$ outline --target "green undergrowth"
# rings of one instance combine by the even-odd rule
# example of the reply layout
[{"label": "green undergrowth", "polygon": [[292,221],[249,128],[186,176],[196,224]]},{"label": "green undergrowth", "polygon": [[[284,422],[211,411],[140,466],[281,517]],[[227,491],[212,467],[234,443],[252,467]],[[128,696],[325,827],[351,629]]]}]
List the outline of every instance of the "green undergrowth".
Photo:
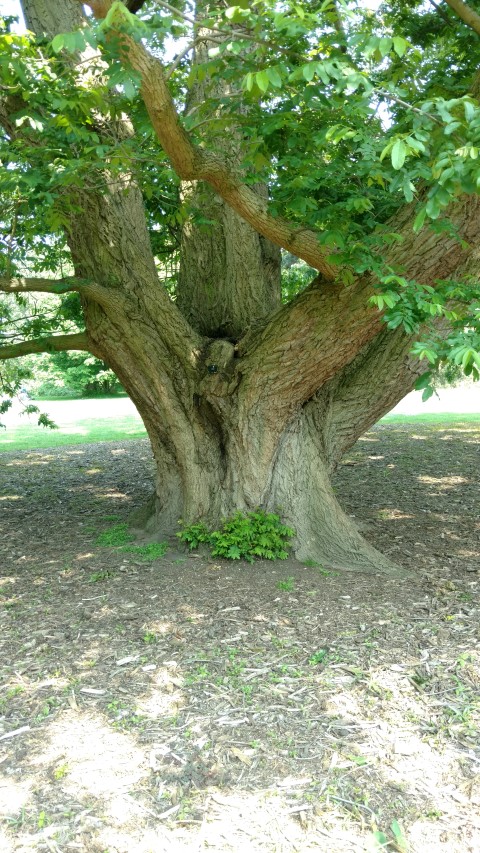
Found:
[{"label": "green undergrowth", "polygon": [[143,545],[132,545],[136,537],[129,531],[127,523],[117,523],[100,534],[97,538],[95,544],[103,547],[116,548],[123,553],[128,553],[145,562],[152,562],[164,556],[168,549],[168,543],[164,542],[154,542]]},{"label": "green undergrowth", "polygon": [[183,527],[177,535],[180,540],[185,543],[189,550],[194,550],[203,544],[210,546],[212,557],[222,557],[228,559],[242,559],[252,563],[256,559],[267,559],[271,560],[288,558],[288,549],[290,541],[294,534],[294,530],[284,525],[278,515],[257,510],[256,512],[246,513],[238,512],[223,521],[219,530],[211,530],[202,522]]}]

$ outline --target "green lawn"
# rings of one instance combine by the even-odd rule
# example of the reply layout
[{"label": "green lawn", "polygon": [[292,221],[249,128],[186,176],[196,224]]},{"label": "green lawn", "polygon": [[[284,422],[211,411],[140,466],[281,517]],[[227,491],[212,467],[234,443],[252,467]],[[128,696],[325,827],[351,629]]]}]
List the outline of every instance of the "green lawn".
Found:
[{"label": "green lawn", "polygon": [[133,415],[112,419],[98,418],[90,418],[64,425],[60,428],[54,430],[32,425],[10,426],[0,431],[0,451],[32,450],[78,444],[108,441],[121,441],[129,439],[137,439],[146,437],[146,432],[140,419]]},{"label": "green lawn", "polygon": [[474,423],[480,423],[480,413],[468,413],[462,414],[455,411],[450,413],[430,413],[410,415],[395,414],[397,415],[388,414],[382,419],[381,423],[402,424],[402,423],[409,424],[422,423],[440,425],[460,424],[469,422]]},{"label": "green lawn", "polygon": [[[131,414],[121,416],[115,415],[111,417],[89,417],[63,424],[56,430],[47,429],[31,424],[12,425],[0,430],[0,451],[32,450],[79,444],[144,438],[147,434],[139,417]],[[382,424],[428,424],[440,426],[458,425],[467,423],[480,424],[480,413],[461,414],[457,413],[440,413],[434,414],[400,415],[388,415],[382,420]]]}]

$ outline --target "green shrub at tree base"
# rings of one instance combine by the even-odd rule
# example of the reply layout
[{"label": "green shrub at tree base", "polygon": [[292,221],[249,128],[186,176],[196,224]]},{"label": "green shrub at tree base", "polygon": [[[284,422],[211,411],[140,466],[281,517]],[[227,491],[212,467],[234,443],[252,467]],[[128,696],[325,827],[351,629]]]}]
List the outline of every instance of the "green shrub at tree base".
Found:
[{"label": "green shrub at tree base", "polygon": [[220,530],[209,531],[206,525],[200,522],[185,527],[176,535],[191,550],[198,548],[200,544],[207,544],[211,549],[211,556],[229,559],[243,559],[251,563],[256,559],[287,559],[289,544],[296,531],[284,525],[278,515],[259,510],[255,512],[247,513],[238,512],[223,521]]}]

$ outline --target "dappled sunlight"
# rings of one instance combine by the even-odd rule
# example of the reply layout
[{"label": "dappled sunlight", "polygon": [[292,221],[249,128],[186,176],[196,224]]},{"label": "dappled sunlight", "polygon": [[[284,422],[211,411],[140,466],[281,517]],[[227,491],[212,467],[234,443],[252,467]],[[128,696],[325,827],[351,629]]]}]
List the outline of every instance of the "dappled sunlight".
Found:
[{"label": "dappled sunlight", "polygon": [[4,464],[8,467],[30,468],[33,466],[48,466],[54,457],[50,456],[45,456],[40,458],[37,454],[26,454],[20,458],[11,460]]},{"label": "dappled sunlight", "polygon": [[167,634],[176,629],[174,624],[171,621],[155,620],[150,620],[144,623],[143,627],[145,631],[146,637],[151,636],[152,638],[152,642],[154,642],[156,637]]},{"label": "dappled sunlight", "polygon": [[0,577],[0,587],[6,584],[12,584],[16,583],[19,579],[18,576],[4,576]]},{"label": "dappled sunlight", "polygon": [[475,782],[480,676],[474,641],[478,579],[465,570],[478,564],[476,523],[474,511],[476,481],[470,477],[472,452],[459,441],[442,463],[434,440],[407,444],[383,429],[376,453],[371,442],[352,449],[353,466],[343,468],[339,492],[350,512],[382,544],[408,555],[414,573],[407,583],[358,577],[355,584],[315,563],[229,564],[172,552],[150,563],[96,544],[100,532],[125,519],[125,507],[141,504],[151,484],[147,444],[56,453],[43,469],[5,468],[5,493],[29,495],[28,515],[20,500],[2,503],[3,532],[12,568],[4,568],[0,617],[0,643],[3,683],[0,689],[0,739],[0,785],[15,779],[15,797],[6,805],[5,851],[78,849],[143,853],[213,849],[353,852],[372,846],[374,826],[392,841],[391,822],[401,820],[413,851],[460,853],[480,846],[480,829],[470,822],[479,795]]},{"label": "dappled sunlight", "polygon": [[[8,775],[2,772],[0,767],[0,819],[10,815],[14,815],[22,810],[28,802],[34,782],[33,779],[26,779],[16,780],[12,774]],[[0,831],[0,840],[1,838],[1,829]]]},{"label": "dappled sunlight", "polygon": [[107,500],[112,498],[117,499],[125,500],[126,501],[130,501],[131,497],[125,493],[119,491],[109,490],[105,492],[95,491],[96,497],[103,500]]},{"label": "dappled sunlight", "polygon": [[101,717],[89,712],[80,713],[66,710],[49,726],[46,742],[42,749],[32,760],[33,766],[46,766],[64,762],[69,768],[62,781],[62,788],[74,795],[87,793],[96,797],[105,797],[112,798],[136,784],[146,774],[145,757],[143,751],[135,745],[134,740],[129,733],[114,731]]},{"label": "dappled sunlight", "polygon": [[399,521],[407,519],[412,519],[416,517],[412,514],[403,512],[402,510],[394,508],[391,509],[383,508],[377,511],[378,515],[382,520],[395,521]]},{"label": "dappled sunlight", "polygon": [[433,485],[443,491],[458,487],[460,485],[471,482],[471,480],[460,476],[454,476],[436,477],[424,475],[418,475],[417,480],[428,485]]},{"label": "dappled sunlight", "polygon": [[0,501],[11,501],[24,500],[23,496],[19,495],[2,495],[4,496],[0,496]]}]

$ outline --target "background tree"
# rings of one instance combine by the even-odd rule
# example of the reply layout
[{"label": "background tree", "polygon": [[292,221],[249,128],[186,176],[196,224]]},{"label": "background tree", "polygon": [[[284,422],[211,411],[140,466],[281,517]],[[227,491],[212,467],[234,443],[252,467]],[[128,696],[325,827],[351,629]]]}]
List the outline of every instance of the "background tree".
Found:
[{"label": "background tree", "polygon": [[[86,350],[109,364],[142,414],[158,468],[151,526],[164,532],[176,530],[179,518],[218,525],[220,517],[237,509],[278,508],[296,530],[296,555],[341,568],[394,570],[388,560],[368,545],[338,504],[330,483],[331,472],[358,437],[406,394],[418,379],[428,392],[429,368],[452,359],[477,379],[480,370],[478,277],[480,108],[476,99],[477,33],[475,14],[420,3],[386,4],[374,13],[348,2],[198,2],[195,7],[180,0],[135,3],[136,16],[121,1],[91,0],[86,18],[81,3],[22,0],[30,34],[14,35],[6,20],[0,60],[3,100],[0,106],[4,245],[2,290],[13,297],[35,291],[58,294],[58,332],[65,298],[81,300],[83,330],[52,335],[53,317],[44,328],[0,348],[0,359],[12,358],[29,352]],[[279,247],[318,271],[315,277],[281,305]],[[168,263],[179,260],[179,277],[165,276]],[[171,60],[171,39],[180,39]]]}]

